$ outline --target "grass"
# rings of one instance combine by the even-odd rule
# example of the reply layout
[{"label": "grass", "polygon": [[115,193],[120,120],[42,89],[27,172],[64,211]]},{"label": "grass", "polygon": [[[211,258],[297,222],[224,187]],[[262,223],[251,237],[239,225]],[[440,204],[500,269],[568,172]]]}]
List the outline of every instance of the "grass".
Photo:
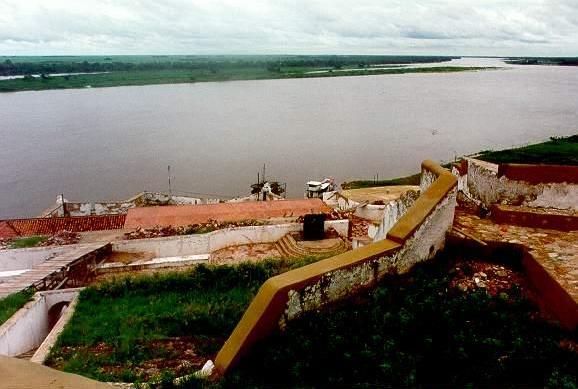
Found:
[{"label": "grass", "polygon": [[11,92],[33,90],[68,89],[143,85],[189,83],[219,81],[300,78],[379,75],[384,74],[427,73],[442,73],[481,70],[491,68],[471,67],[447,67],[411,68],[396,68],[373,70],[355,70],[308,74],[309,71],[320,70],[315,67],[305,67],[296,71],[294,68],[283,68],[274,71],[260,66],[259,67],[225,68],[216,70],[207,68],[197,69],[177,69],[142,71],[117,71],[99,74],[87,74],[41,78],[4,80],[0,81],[0,92]]},{"label": "grass", "polygon": [[536,308],[514,284],[507,292],[493,297],[482,288],[466,293],[450,284],[454,275],[445,265],[430,264],[417,268],[410,276],[385,279],[376,289],[323,313],[311,313],[288,324],[286,329],[264,340],[222,381],[217,384],[191,380],[189,387],[263,388],[278,387],[287,388],[356,387],[360,388],[389,387],[533,387],[575,388],[578,353],[570,348],[560,347],[564,341],[576,344],[576,333],[569,333],[539,318]]},{"label": "grass", "polygon": [[[48,364],[66,371],[80,374],[103,381],[137,381],[151,378],[141,369],[148,361],[165,357],[169,351],[155,345],[154,341],[177,337],[193,337],[196,341],[195,355],[203,362],[213,357],[235,326],[262,283],[272,276],[317,260],[317,258],[304,258],[296,261],[282,260],[268,260],[257,263],[246,263],[235,266],[198,266],[187,272],[124,278],[88,288],[81,292],[75,314],[63,332],[50,356]],[[192,365],[189,372],[201,367]]]},{"label": "grass", "polygon": [[342,189],[348,190],[349,189],[359,189],[364,188],[384,186],[401,185],[419,185],[421,173],[417,173],[412,175],[404,177],[384,180],[359,180],[347,182],[341,184]]},{"label": "grass", "polygon": [[[475,157],[482,160],[494,163],[548,164],[567,165],[578,166],[578,134],[567,137],[551,137],[549,141],[517,148],[513,148],[497,151],[482,151]],[[356,189],[383,186],[398,185],[419,185],[420,179],[420,173],[409,176],[384,180],[358,180],[344,183],[340,186],[344,189]],[[444,167],[449,168],[450,164],[443,164]]]},{"label": "grass", "polygon": [[25,248],[34,247],[48,239],[48,237],[44,236],[29,236],[31,237],[18,238],[13,240],[10,245],[9,247],[13,249]]},{"label": "grass", "polygon": [[485,151],[479,154],[478,158],[489,162],[498,163],[548,164],[571,165],[578,166],[578,134],[567,137],[552,137],[549,141],[523,147],[503,150],[499,151]]},{"label": "grass", "polygon": [[0,299],[0,325],[7,321],[10,317],[27,303],[33,297],[34,292],[31,288],[30,290],[14,293],[4,298]]}]

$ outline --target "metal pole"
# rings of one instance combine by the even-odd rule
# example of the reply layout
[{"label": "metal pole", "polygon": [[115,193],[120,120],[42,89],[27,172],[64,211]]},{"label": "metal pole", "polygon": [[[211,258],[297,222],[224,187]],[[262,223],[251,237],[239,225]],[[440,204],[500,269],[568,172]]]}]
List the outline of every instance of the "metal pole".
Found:
[{"label": "metal pole", "polygon": [[172,197],[171,180],[171,167],[172,166],[168,165],[168,183],[169,197]]}]

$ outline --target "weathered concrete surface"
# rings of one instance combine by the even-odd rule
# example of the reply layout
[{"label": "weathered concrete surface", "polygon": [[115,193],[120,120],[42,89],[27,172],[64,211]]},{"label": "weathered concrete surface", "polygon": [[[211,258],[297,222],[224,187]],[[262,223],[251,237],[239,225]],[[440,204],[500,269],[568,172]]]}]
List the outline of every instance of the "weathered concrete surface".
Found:
[{"label": "weathered concrete surface", "polygon": [[65,216],[65,209],[67,216],[81,216],[102,215],[125,214],[132,208],[140,206],[163,205],[169,204],[174,205],[191,205],[202,204],[202,199],[193,197],[170,195],[165,193],[157,192],[141,192],[126,200],[118,201],[75,202],[71,202],[63,199],[58,195],[56,205],[43,212],[42,217]]},{"label": "weathered concrete surface", "polygon": [[146,270],[153,269],[170,268],[188,266],[204,263],[208,263],[210,256],[209,254],[198,254],[196,255],[192,255],[173,257],[157,258],[145,260],[138,260],[128,264],[124,263],[114,262],[105,263],[98,266],[97,271],[98,274],[102,274],[124,272]]},{"label": "weathered concrete surface", "polygon": [[[113,252],[151,252],[156,257],[170,257],[212,253],[225,247],[249,244],[270,243],[276,242],[288,233],[301,231],[304,226],[300,223],[287,223],[273,225],[238,227],[214,231],[209,233],[157,238],[119,241],[112,242]],[[347,236],[348,220],[325,221],[325,229],[334,228],[341,236]]]},{"label": "weathered concrete surface", "polygon": [[61,372],[33,362],[8,357],[0,355],[0,387],[8,389],[80,389],[112,389],[113,386],[73,374]]},{"label": "weathered concrete surface", "polygon": [[499,224],[505,224],[548,229],[552,229],[566,231],[578,230],[578,211],[570,210],[562,210],[547,208],[526,207],[495,204],[491,208],[491,218]]},{"label": "weathered concrete surface", "polygon": [[325,273],[315,282],[302,289],[289,291],[287,306],[282,321],[287,321],[295,319],[305,312],[320,308],[326,304],[334,302],[348,295],[353,291],[359,288],[376,282],[386,274],[407,272],[417,263],[433,257],[444,246],[446,233],[452,226],[456,201],[456,188],[447,193],[443,198],[429,214],[421,222],[418,228],[412,232],[410,237],[406,239],[398,250],[376,258],[370,261],[362,262],[356,266]]},{"label": "weathered concrete surface", "polygon": [[419,196],[419,191],[410,190],[405,192],[397,199],[391,201],[384,206],[383,215],[377,228],[373,235],[370,231],[369,236],[373,238],[373,241],[378,241],[386,238],[388,232],[407,211],[412,206]]},{"label": "weathered concrete surface", "polygon": [[67,289],[63,290],[40,292],[36,293],[32,301],[29,302],[0,327],[0,355],[12,356],[16,356],[38,347],[44,340],[48,334],[50,329],[49,314],[50,309],[57,304],[63,302],[70,302],[78,293],[80,289]]},{"label": "weathered concrete surface", "polygon": [[[64,312],[53,327],[30,359],[31,362],[42,364],[46,361],[50,352],[66,325],[73,316],[78,300],[80,289],[74,289],[75,293],[70,301],[69,299],[63,300],[69,302],[68,306],[64,308]],[[63,293],[69,292],[72,290],[64,290]],[[53,291],[50,295],[56,295]]]},{"label": "weathered concrete surface", "polygon": [[364,188],[360,189],[342,190],[340,193],[342,197],[359,204],[363,203],[382,202],[386,203],[397,199],[408,191],[418,191],[420,187],[412,185],[393,185],[389,186]]},{"label": "weathered concrete surface", "polygon": [[[457,208],[454,223],[458,228],[483,241],[514,244],[525,247],[536,265],[532,269],[534,276],[538,270],[545,273],[537,285],[542,295],[547,297],[554,288],[561,288],[566,294],[570,304],[564,305],[557,313],[570,323],[578,324],[578,231],[564,231],[526,227],[495,223],[489,219],[483,219],[466,210]],[[548,302],[551,306],[558,306],[564,296],[559,295]]]},{"label": "weathered concrete surface", "polygon": [[525,181],[511,180],[504,176],[498,177],[498,165],[474,159],[468,159],[467,178],[467,185],[470,196],[480,201],[488,208],[495,203],[522,205],[533,207],[547,207],[563,209],[573,209],[578,211],[578,185],[567,183],[546,183],[532,184]]},{"label": "weathered concrete surface", "polygon": [[68,251],[74,250],[74,246],[59,246],[43,247],[18,249],[0,250],[0,271],[30,269],[36,265],[50,259],[64,254]]},{"label": "weathered concrete surface", "polygon": [[190,206],[172,206],[137,208],[130,209],[126,218],[125,228],[144,228],[158,226],[184,226],[199,223],[204,223],[210,220],[225,221],[235,221],[255,219],[267,219],[277,217],[298,217],[310,213],[326,213],[331,210],[319,199],[307,199],[305,200],[296,200],[217,204]]},{"label": "weathered concrete surface", "polygon": [[316,309],[346,296],[372,284],[385,273],[399,271],[407,271],[414,263],[431,257],[443,244],[447,230],[451,228],[455,204],[457,180],[451,173],[432,161],[423,161],[422,168],[438,177],[424,185],[425,190],[414,204],[396,224],[389,233],[387,239],[293,270],[271,278],[264,283],[233,332],[218,354],[215,361],[216,371],[220,374],[226,373],[254,343],[285,322],[299,316],[303,312]]},{"label": "weathered concrete surface", "polygon": [[111,247],[109,243],[97,243],[93,244],[82,244],[63,246],[67,250],[53,257],[34,266],[27,272],[8,278],[3,278],[0,284],[0,298],[25,289],[34,285],[38,289],[42,287],[43,282],[50,279],[54,275],[64,272],[72,266],[93,257],[109,251]]}]

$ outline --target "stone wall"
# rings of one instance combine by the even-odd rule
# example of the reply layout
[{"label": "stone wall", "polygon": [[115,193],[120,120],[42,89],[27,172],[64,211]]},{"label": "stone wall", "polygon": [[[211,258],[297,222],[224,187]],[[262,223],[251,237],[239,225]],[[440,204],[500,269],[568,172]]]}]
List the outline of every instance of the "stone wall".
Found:
[{"label": "stone wall", "polygon": [[407,211],[414,203],[420,194],[412,190],[402,194],[399,199],[391,201],[384,206],[383,215],[377,230],[373,234],[369,234],[373,239],[374,242],[385,239],[388,232],[395,224]]},{"label": "stone wall", "polygon": [[[288,223],[284,224],[257,226],[238,227],[219,230],[204,234],[198,234],[158,238],[129,240],[112,242],[114,252],[150,252],[159,257],[169,257],[211,253],[215,251],[226,247],[246,244],[267,243],[274,243],[289,233],[301,231],[303,227],[302,223]],[[334,228],[341,236],[347,236],[349,221],[345,220],[325,221],[325,229]]]},{"label": "stone wall", "polygon": [[59,216],[65,216],[64,209],[66,209],[66,216],[79,216],[102,215],[125,214],[132,208],[139,206],[170,205],[197,205],[203,203],[202,199],[186,196],[170,195],[166,193],[156,192],[142,192],[126,200],[122,201],[94,202],[71,202],[64,199],[59,194],[56,206],[44,212],[42,216],[46,217]]},{"label": "stone wall", "polygon": [[[494,164],[474,159],[468,159],[467,176],[467,190],[472,198],[478,200],[488,208],[495,203],[518,205],[533,207],[548,207],[562,209],[573,209],[578,211],[578,185],[564,182],[546,183],[539,183],[533,184],[527,181],[517,180],[512,180],[498,174],[499,166]],[[550,169],[556,170],[555,166]]]},{"label": "stone wall", "polygon": [[71,250],[75,246],[53,246],[49,247],[43,247],[18,249],[0,250],[0,271],[5,271],[31,269],[32,267],[52,258],[63,254]]},{"label": "stone wall", "polygon": [[44,340],[50,331],[49,322],[49,310],[56,304],[62,302],[70,302],[78,293],[79,289],[67,289],[63,290],[39,292],[34,295],[33,300],[29,302],[0,327],[0,354],[8,356],[16,356],[29,351],[39,346]]},{"label": "stone wall", "polygon": [[432,257],[444,246],[446,233],[452,226],[454,211],[456,202],[457,180],[451,173],[432,161],[424,161],[421,168],[425,176],[422,182],[422,193],[416,201],[388,232],[386,239],[374,243],[294,270],[271,278],[264,283],[237,326],[218,354],[214,364],[219,374],[223,374],[241,358],[251,347],[254,343],[288,321],[299,317],[302,313],[317,309],[356,293],[361,289],[374,285],[385,273],[405,273],[416,263]]}]

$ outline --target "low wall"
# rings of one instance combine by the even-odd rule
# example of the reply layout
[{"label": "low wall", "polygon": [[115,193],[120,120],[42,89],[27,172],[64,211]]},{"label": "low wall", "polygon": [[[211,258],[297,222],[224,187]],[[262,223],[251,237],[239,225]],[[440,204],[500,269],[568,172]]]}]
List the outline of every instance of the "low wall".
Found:
[{"label": "low wall", "polygon": [[18,249],[0,250],[0,271],[19,270],[29,269],[47,260],[60,255],[68,251],[70,251],[73,246],[53,246],[49,247],[43,247]]},{"label": "low wall", "polygon": [[408,191],[401,195],[399,199],[391,201],[384,206],[383,215],[377,230],[374,234],[370,234],[374,242],[385,239],[388,232],[407,211],[414,203],[419,196],[419,193],[412,191]]},{"label": "low wall", "polygon": [[[120,201],[82,202],[70,202],[65,200],[58,196],[56,206],[44,212],[43,217],[61,216],[65,216],[64,208],[66,210],[66,216],[86,216],[101,215],[126,214],[129,209],[139,206],[152,205],[194,205],[201,204],[202,200],[199,198],[184,196],[171,195],[159,192],[142,192],[126,200]],[[61,205],[64,201],[65,208]]]},{"label": "low wall", "polygon": [[[560,177],[556,172],[558,167],[554,165],[546,167],[539,166],[540,173],[536,178],[532,176],[534,170],[526,164],[524,168],[519,165],[508,165],[503,171],[501,177],[498,165],[474,159],[467,159],[468,163],[467,172],[467,186],[470,196],[480,201],[488,208],[495,203],[503,203],[515,205],[523,205],[531,207],[548,207],[562,209],[571,209],[578,210],[578,184],[565,182],[556,182]],[[554,182],[548,183],[543,182],[549,178],[545,170],[549,170]],[[517,179],[508,179],[508,175]],[[568,170],[563,167],[564,172]]]},{"label": "low wall", "polygon": [[578,184],[578,166],[558,165],[542,165],[520,164],[500,164],[498,170],[498,177],[505,177],[512,180],[524,181],[534,185],[542,183],[559,183]]},{"label": "low wall", "polygon": [[271,278],[264,283],[235,329],[216,357],[215,364],[218,374],[223,374],[245,354],[255,342],[288,321],[300,316],[304,312],[318,309],[323,306],[346,297],[374,284],[386,273],[402,273],[407,271],[417,262],[426,260],[434,255],[444,245],[446,232],[452,227],[456,198],[456,189],[457,179],[448,171],[442,168],[435,162],[425,161],[422,165],[422,176],[425,176],[422,183],[422,193],[412,206],[398,221],[388,233],[386,239],[294,270]]},{"label": "low wall", "polygon": [[[112,243],[114,252],[150,252],[159,257],[171,257],[211,253],[226,247],[239,245],[261,243],[274,243],[289,233],[301,231],[304,226],[300,223],[285,223],[287,224],[256,226],[238,227],[219,230],[204,234],[197,234],[171,237],[117,241]],[[341,236],[347,236],[349,220],[345,220],[325,221],[325,229],[334,228]]]},{"label": "low wall", "polygon": [[48,334],[50,330],[50,323],[49,312],[50,308],[61,302],[70,302],[78,293],[79,289],[66,289],[53,291],[39,292],[34,295],[33,300],[29,302],[0,327],[0,354],[8,356],[16,356],[29,351],[41,345]]}]

